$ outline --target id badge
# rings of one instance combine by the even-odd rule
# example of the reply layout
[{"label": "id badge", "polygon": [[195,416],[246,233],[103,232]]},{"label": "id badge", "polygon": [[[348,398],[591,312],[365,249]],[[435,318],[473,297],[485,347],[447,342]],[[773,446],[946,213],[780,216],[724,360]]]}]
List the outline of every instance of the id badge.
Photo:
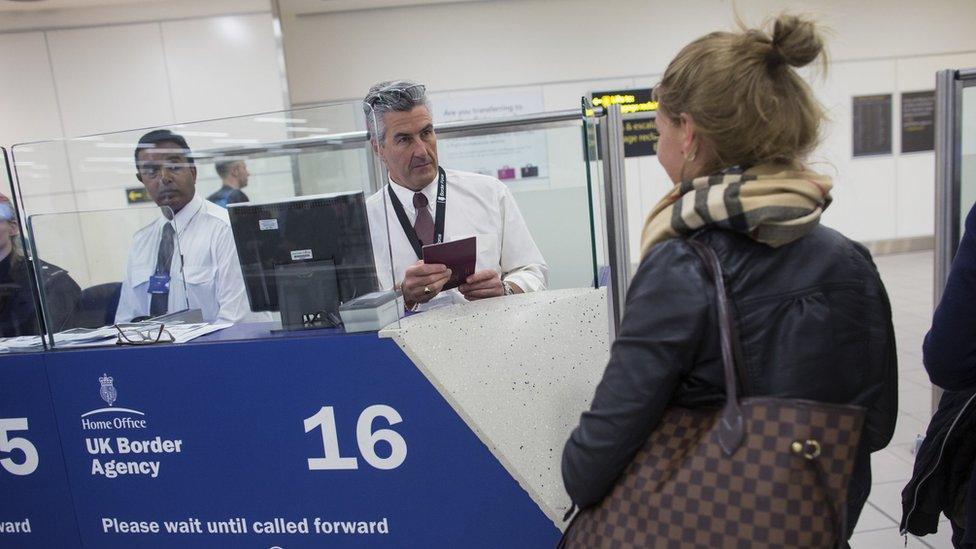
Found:
[{"label": "id badge", "polygon": [[167,294],[169,290],[170,277],[169,274],[159,274],[155,275],[152,275],[149,280],[149,284],[148,293],[153,294]]}]

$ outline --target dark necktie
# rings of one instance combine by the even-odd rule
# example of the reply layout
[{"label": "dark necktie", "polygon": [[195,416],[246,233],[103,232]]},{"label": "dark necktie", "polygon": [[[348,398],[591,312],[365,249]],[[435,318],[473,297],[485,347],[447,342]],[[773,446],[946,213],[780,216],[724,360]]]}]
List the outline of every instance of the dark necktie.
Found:
[{"label": "dark necktie", "polygon": [[[155,271],[154,275],[169,275],[171,263],[174,251],[174,229],[171,223],[166,223],[163,227],[162,235],[159,246]],[[168,290],[164,293],[151,293],[150,316],[158,316],[166,313],[168,309]]]},{"label": "dark necktie", "polygon": [[434,222],[428,209],[428,198],[422,193],[418,192],[413,195],[413,204],[417,211],[414,227],[417,235],[423,245],[432,244],[434,237]]}]

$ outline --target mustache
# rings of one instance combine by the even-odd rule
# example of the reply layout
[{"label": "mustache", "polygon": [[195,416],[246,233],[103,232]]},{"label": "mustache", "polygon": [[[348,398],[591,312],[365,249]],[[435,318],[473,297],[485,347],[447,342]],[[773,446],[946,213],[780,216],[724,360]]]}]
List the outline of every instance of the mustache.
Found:
[{"label": "mustache", "polygon": [[412,158],[410,164],[410,168],[414,168],[423,166],[432,163],[433,159],[428,157],[420,159],[416,158]]}]

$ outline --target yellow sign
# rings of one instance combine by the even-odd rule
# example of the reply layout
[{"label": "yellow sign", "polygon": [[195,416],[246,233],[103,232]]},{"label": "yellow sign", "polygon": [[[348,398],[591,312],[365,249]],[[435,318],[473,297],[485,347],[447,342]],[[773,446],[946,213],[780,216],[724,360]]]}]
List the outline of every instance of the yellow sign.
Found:
[{"label": "yellow sign", "polygon": [[[652,99],[651,89],[642,89],[640,90],[626,90],[606,92],[594,92],[591,96],[591,102],[594,107],[607,107],[611,105],[620,105],[622,114],[631,114],[645,112],[652,112],[656,111],[658,107],[658,103]],[[588,110],[586,114],[592,116],[592,110]]]},{"label": "yellow sign", "polygon": [[[651,88],[605,91],[591,92],[591,102],[594,107],[607,107],[613,105],[619,105],[622,113],[636,115],[628,119],[623,119],[623,141],[625,158],[655,155],[658,134],[655,120],[648,115],[658,110],[658,103],[654,101]],[[598,154],[595,150],[595,136],[592,146],[594,149],[593,157]],[[592,116],[592,111],[588,111],[587,115]]]},{"label": "yellow sign", "polygon": [[125,189],[126,197],[128,204],[133,204],[146,202],[150,202],[151,198],[146,191],[144,187],[134,187]]}]

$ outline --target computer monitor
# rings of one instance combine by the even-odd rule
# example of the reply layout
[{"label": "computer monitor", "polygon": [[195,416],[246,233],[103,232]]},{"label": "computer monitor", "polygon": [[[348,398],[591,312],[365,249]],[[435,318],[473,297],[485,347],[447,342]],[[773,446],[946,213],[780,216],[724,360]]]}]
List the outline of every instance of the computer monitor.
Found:
[{"label": "computer monitor", "polygon": [[363,192],[351,192],[297,197],[271,203],[238,203],[227,206],[251,308],[255,311],[281,311],[283,327],[288,329],[300,321],[307,327],[338,324],[338,304],[377,290],[378,286]]}]

